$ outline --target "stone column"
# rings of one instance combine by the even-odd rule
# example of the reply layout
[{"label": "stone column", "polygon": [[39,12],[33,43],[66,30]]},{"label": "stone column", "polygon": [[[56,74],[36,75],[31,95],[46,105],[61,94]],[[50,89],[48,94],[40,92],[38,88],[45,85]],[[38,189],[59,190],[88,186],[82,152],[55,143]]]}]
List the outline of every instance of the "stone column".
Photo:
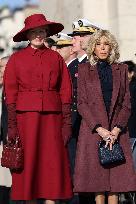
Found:
[{"label": "stone column", "polygon": [[41,10],[46,16],[49,19],[60,22],[65,26],[64,32],[71,32],[72,30],[72,21],[76,20],[81,17],[83,16],[82,9],[82,0],[75,1],[71,0],[51,0],[47,1],[39,0],[40,2],[40,6]]}]

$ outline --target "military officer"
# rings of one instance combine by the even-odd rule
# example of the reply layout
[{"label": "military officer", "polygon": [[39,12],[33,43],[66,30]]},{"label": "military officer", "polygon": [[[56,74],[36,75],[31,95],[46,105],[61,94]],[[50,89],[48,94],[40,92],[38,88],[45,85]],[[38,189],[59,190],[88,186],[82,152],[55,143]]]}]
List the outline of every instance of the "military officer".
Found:
[{"label": "military officer", "polygon": [[57,39],[56,44],[55,42],[57,52],[59,52],[59,53],[63,58],[64,59],[66,64],[67,64],[68,67],[70,63],[77,58],[77,54],[74,50],[73,52],[73,45],[72,40],[73,38],[64,33],[59,33],[56,35]]},{"label": "military officer", "polygon": [[57,50],[59,53],[64,59],[66,63],[68,68],[71,75],[73,86],[73,97],[71,109],[72,117],[72,138],[69,145],[69,155],[70,153],[72,175],[73,175],[74,167],[74,163],[76,147],[76,143],[78,132],[77,132],[79,129],[77,123],[77,113],[78,115],[77,108],[77,79],[78,73],[77,75],[78,69],[78,65],[79,63],[77,57],[77,52],[73,50],[73,42],[72,44],[73,38],[63,33],[59,33],[57,36],[58,39],[56,43]]},{"label": "military officer", "polygon": [[73,22],[72,26],[73,28],[73,32],[68,34],[68,35],[73,37],[73,46],[76,51],[77,49],[78,55],[79,64],[80,63],[85,63],[87,60],[87,56],[86,52],[87,46],[92,34],[98,30],[100,29],[104,29],[102,27],[92,23],[87,19],[83,18],[82,19],[78,19],[78,21]]},{"label": "military officer", "polygon": [[[56,43],[57,50],[59,53],[64,59],[70,72],[73,84],[73,101],[71,110],[73,114],[72,115],[75,115],[77,111],[77,82],[78,70],[78,66],[79,62],[77,58],[77,52],[74,50],[73,45],[73,38],[69,36],[68,35],[63,33],[59,33],[57,37],[58,37],[58,41]],[[75,124],[76,117],[74,116],[72,118],[72,124]]]},{"label": "military officer", "polygon": [[73,49],[76,53],[77,51],[77,56],[79,63],[81,62],[85,63],[83,62],[86,62],[87,58],[86,52],[82,49],[81,44],[80,31],[81,29],[77,21],[76,21],[72,23],[73,32],[68,34],[68,35],[73,37],[73,42],[72,40],[73,44]]},{"label": "military officer", "polygon": [[[68,145],[69,155],[70,157],[71,171],[72,176],[74,172],[75,157],[76,149],[77,139],[80,123],[80,117],[77,110],[77,86],[78,66],[79,62],[77,58],[77,52],[73,47],[73,39],[72,37],[67,35],[68,34],[60,33],[57,36],[58,39],[56,43],[57,50],[59,53],[64,59],[67,65],[69,72],[70,72],[73,86],[73,98],[71,107],[72,121],[72,136],[70,141]],[[75,196],[67,203],[71,204],[75,203],[78,204],[78,196]]]}]

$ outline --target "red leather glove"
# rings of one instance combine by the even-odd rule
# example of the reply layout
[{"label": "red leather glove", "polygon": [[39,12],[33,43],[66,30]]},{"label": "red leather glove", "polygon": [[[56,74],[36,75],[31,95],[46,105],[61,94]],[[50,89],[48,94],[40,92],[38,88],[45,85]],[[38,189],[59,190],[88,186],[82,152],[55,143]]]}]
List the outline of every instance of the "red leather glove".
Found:
[{"label": "red leather glove", "polygon": [[70,104],[63,104],[62,107],[63,122],[62,129],[62,135],[65,147],[67,145],[72,135],[72,124],[71,115]]},{"label": "red leather glove", "polygon": [[15,141],[18,134],[17,126],[16,111],[16,105],[14,104],[9,104],[7,105],[8,115],[8,140],[9,142],[13,142]]}]

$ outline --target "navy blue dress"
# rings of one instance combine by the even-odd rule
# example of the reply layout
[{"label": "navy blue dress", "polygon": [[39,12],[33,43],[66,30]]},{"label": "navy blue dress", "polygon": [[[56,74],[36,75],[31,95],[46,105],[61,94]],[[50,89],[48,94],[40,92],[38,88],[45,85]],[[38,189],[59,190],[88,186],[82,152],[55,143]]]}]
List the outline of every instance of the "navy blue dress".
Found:
[{"label": "navy blue dress", "polygon": [[97,68],[98,72],[101,85],[102,92],[103,96],[104,103],[106,108],[107,113],[109,116],[111,101],[112,96],[113,84],[112,72],[111,65],[106,61],[99,61],[97,65],[98,65]]}]

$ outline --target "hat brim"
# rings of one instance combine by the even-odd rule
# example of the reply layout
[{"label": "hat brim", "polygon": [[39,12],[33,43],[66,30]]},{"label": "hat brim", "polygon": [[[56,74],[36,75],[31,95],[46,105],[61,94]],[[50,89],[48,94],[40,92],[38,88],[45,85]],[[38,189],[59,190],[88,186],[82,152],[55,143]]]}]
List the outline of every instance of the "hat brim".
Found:
[{"label": "hat brim", "polygon": [[43,26],[48,26],[49,28],[48,36],[47,37],[51,36],[60,32],[64,29],[64,27],[61,23],[57,23],[48,21],[45,22],[47,23],[40,23],[36,25],[28,26],[30,27],[25,27],[13,37],[13,41],[15,42],[28,41],[27,34],[28,31],[35,28]]},{"label": "hat brim", "polygon": [[72,46],[72,44],[63,44],[59,45],[55,44],[53,45],[56,46],[58,48],[60,48]]},{"label": "hat brim", "polygon": [[66,35],[70,36],[73,37],[73,36],[86,35],[92,35],[93,33],[94,32],[87,31],[77,32],[79,31],[75,31]]}]

